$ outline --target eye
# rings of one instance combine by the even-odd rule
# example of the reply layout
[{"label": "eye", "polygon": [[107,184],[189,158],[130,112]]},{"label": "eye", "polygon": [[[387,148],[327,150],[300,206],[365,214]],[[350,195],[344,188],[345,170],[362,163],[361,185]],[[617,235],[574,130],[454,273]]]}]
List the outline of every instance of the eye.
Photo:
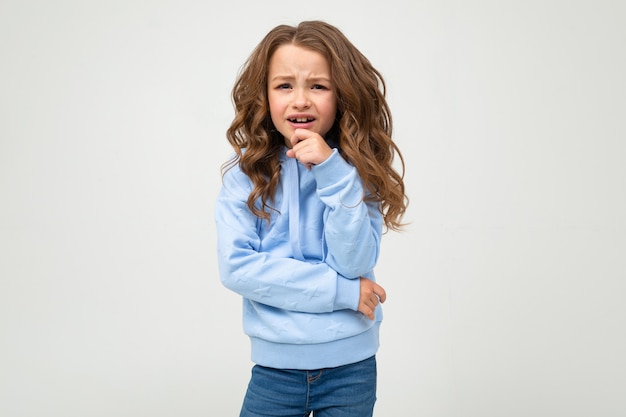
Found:
[{"label": "eye", "polygon": [[292,86],[288,83],[284,83],[279,85],[278,84],[277,89],[290,89],[291,87]]},{"label": "eye", "polygon": [[326,90],[327,88],[326,86],[319,84],[314,84],[312,87],[312,89],[322,90]]}]

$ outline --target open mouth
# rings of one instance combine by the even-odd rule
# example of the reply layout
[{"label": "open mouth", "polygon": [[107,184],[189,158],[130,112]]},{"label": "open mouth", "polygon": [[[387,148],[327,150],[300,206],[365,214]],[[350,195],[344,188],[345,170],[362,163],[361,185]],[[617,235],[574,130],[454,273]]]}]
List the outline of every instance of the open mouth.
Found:
[{"label": "open mouth", "polygon": [[304,117],[306,118],[291,118],[287,120],[292,123],[309,123],[315,120],[314,118],[308,118]]}]

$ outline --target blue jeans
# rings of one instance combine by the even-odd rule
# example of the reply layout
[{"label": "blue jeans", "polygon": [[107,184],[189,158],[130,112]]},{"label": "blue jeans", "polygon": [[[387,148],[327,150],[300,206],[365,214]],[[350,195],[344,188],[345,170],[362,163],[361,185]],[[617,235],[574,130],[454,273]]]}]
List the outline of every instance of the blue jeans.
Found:
[{"label": "blue jeans", "polygon": [[315,417],[371,417],[376,399],[376,385],[377,373],[375,356],[360,362],[339,367],[314,370],[288,370],[269,368],[256,365],[252,368],[252,374],[241,411],[240,417],[306,417],[312,412]]}]

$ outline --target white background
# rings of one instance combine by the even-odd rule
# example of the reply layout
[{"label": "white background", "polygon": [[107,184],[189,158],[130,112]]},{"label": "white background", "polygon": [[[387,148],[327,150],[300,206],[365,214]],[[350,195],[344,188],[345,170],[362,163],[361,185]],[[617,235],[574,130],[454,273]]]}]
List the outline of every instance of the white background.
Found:
[{"label": "white background", "polygon": [[220,165],[230,153],[224,134],[233,114],[229,93],[240,66],[267,31],[278,24],[319,18],[339,26],[385,76],[397,140],[407,162],[406,185],[411,201],[406,232],[385,234],[377,276],[388,292],[379,361],[378,417],[417,416],[437,417],[618,416],[626,415],[626,142],[626,8],[621,1],[320,1],[300,3],[283,1],[1,1],[0,12],[0,415],[4,417],[156,417],[237,416],[250,373],[249,345],[241,330],[240,297],[222,287],[217,274],[213,205],[220,183]]}]

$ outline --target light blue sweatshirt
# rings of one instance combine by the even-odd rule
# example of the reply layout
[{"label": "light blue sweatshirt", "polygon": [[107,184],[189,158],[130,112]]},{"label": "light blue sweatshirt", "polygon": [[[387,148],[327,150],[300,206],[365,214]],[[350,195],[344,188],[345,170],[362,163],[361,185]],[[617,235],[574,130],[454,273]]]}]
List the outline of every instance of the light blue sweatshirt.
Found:
[{"label": "light blue sweatshirt", "polygon": [[374,280],[373,269],[378,259],[382,229],[382,216],[379,203],[363,202],[364,186],[355,168],[347,163],[335,149],[327,161],[308,169],[294,159],[285,156],[286,147],[280,157],[281,170],[280,180],[274,200],[269,204],[278,211],[272,211],[270,222],[257,218],[247,207],[247,199],[254,186],[237,164],[225,174],[215,210],[218,239],[218,256],[220,277],[223,284],[243,297],[243,327],[251,342],[251,357],[253,362],[263,366],[285,369],[317,369],[354,363],[374,355],[379,347],[379,328],[382,317],[380,305],[376,309],[375,319],[371,320],[357,310],[360,293],[359,276]]}]

